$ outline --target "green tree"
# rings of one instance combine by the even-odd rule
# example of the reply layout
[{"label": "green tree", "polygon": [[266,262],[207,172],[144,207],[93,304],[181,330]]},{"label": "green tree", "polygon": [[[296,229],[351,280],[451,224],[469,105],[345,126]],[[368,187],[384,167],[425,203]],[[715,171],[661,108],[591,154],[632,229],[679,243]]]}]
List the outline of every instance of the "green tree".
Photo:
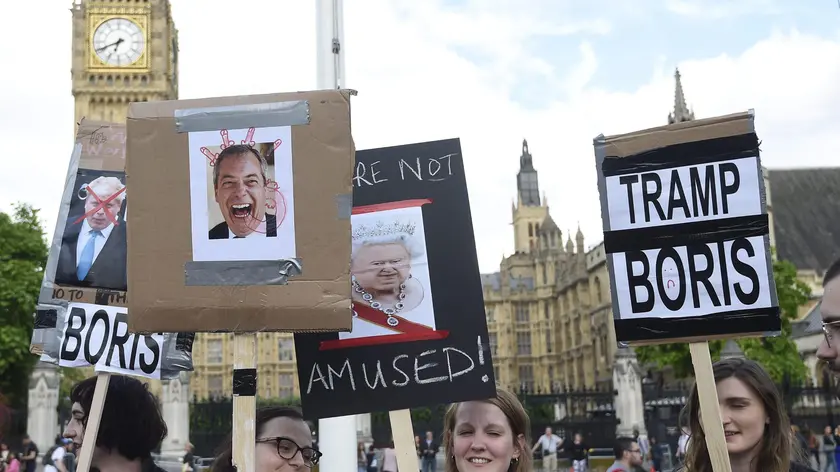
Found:
[{"label": "green tree", "polygon": [[29,350],[34,320],[33,314],[35,310],[47,257],[47,248],[37,210],[28,205],[17,205],[12,216],[0,211],[0,389],[12,406],[22,406],[25,402],[30,374],[37,359]]},{"label": "green tree", "polygon": [[[797,319],[799,307],[808,301],[812,290],[797,278],[796,266],[786,260],[776,260],[773,264],[774,276],[782,318],[782,335],[771,338],[749,338],[736,340],[746,357],[761,363],[776,382],[782,382],[786,374],[792,382],[802,382],[808,373],[791,337],[791,322]],[[693,369],[688,343],[675,343],[635,348],[640,364],[653,364],[660,368],[667,366],[673,367],[675,375],[679,378],[693,377]],[[718,359],[724,343],[723,341],[711,341],[709,347],[713,359]]]}]

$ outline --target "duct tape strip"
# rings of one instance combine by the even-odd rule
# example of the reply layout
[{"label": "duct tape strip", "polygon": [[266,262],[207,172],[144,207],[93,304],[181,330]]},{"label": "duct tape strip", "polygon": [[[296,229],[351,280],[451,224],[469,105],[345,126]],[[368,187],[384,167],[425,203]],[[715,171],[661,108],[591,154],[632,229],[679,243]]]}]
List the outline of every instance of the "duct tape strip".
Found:
[{"label": "duct tape strip", "polygon": [[241,369],[234,369],[232,391],[234,396],[255,396],[257,387],[257,369],[253,368],[245,368]]},{"label": "duct tape strip", "polygon": [[56,328],[57,322],[57,318],[58,314],[57,309],[42,309],[40,308],[36,310],[36,314],[34,324],[34,329],[41,329]]},{"label": "duct tape strip", "polygon": [[289,278],[302,274],[302,266],[299,259],[285,259],[274,261],[188,261],[185,265],[185,286],[235,286],[258,285],[286,285]]},{"label": "duct tape strip", "polygon": [[352,194],[341,194],[335,196],[335,198],[337,209],[337,219],[350,219],[351,216],[353,203]]},{"label": "duct tape strip", "polygon": [[259,128],[275,126],[285,126],[308,125],[310,121],[310,109],[308,101],[304,100],[232,106],[186,109],[176,110],[174,114],[177,133],[183,133],[207,131],[217,131],[223,129],[232,129]]},{"label": "duct tape strip", "polygon": [[180,332],[182,333],[177,333],[175,349],[178,351],[191,352],[195,337],[195,333],[190,333]]}]

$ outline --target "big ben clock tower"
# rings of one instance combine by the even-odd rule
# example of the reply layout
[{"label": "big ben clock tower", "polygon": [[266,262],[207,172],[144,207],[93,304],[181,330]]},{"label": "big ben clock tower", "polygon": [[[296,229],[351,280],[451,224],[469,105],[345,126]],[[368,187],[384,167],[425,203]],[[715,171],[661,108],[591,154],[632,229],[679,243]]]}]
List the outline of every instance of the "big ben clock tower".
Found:
[{"label": "big ben clock tower", "polygon": [[178,99],[177,31],[172,18],[169,0],[74,0],[72,9],[73,25],[72,92],[75,98],[75,123],[84,118],[97,121],[125,123],[129,103],[136,102]]}]

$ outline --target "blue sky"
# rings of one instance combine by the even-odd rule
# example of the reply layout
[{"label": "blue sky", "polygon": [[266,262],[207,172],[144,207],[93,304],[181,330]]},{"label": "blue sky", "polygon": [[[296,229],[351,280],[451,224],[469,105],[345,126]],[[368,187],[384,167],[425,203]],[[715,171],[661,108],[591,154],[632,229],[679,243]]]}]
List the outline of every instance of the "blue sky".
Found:
[{"label": "blue sky", "polygon": [[[673,103],[673,67],[680,65],[687,99],[701,118],[756,108],[758,133],[763,142],[763,163],[771,168],[838,165],[840,158],[824,151],[840,145],[840,8],[834,0],[396,0],[344,0],[348,86],[360,91],[353,103],[354,138],[359,149],[459,137],[462,144],[481,271],[496,270],[503,255],[512,252],[510,205],[515,198],[515,180],[522,137],[527,138],[555,221],[565,232],[581,225],[588,246],[601,240],[601,225],[591,140],[600,133],[617,134],[664,124]],[[179,35],[181,99],[315,89],[315,29],[313,1],[238,0],[233,11],[229,0],[171,0]],[[28,47],[0,49],[0,64],[14,64],[17,73],[0,75],[0,139],[6,142],[51,143],[50,151],[33,158],[9,159],[0,178],[0,210],[8,210],[15,201],[27,201],[42,209],[47,232],[52,232],[72,142],[73,98],[70,92],[70,1],[57,1],[47,6],[40,2],[13,2],[8,17],[38,19],[39,33]],[[246,35],[220,35],[212,25],[223,24],[242,12],[255,12],[279,26],[249,29]],[[215,66],[225,56],[259,65],[260,74],[233,80]],[[28,22],[12,22],[0,31],[0,42],[11,45],[32,34]]]}]

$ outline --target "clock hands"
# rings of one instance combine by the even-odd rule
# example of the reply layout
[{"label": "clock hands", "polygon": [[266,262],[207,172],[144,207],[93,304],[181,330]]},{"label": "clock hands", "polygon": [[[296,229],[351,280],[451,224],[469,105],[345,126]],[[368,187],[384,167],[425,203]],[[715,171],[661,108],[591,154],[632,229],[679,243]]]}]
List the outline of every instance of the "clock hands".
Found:
[{"label": "clock hands", "polygon": [[106,45],[96,49],[96,52],[100,52],[105,50],[113,46],[115,51],[120,44],[124,42],[124,38],[119,39],[113,43]]}]

